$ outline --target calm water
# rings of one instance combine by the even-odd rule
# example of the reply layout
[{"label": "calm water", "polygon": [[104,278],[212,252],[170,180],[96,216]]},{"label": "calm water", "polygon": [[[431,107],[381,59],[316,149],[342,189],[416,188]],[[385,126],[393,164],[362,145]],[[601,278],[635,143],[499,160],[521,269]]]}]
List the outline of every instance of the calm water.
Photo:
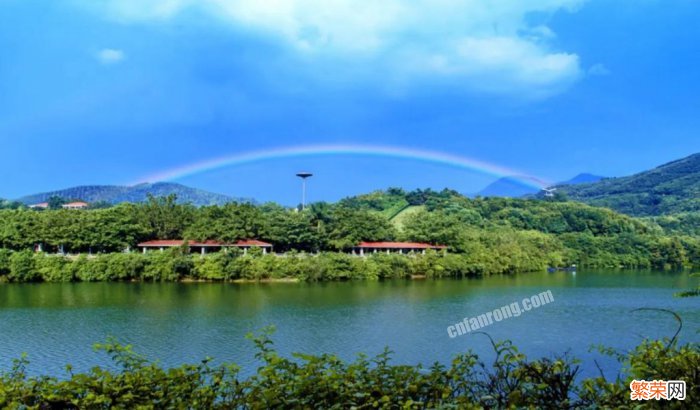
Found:
[{"label": "calm water", "polygon": [[588,351],[591,345],[600,343],[619,348],[633,347],[644,337],[660,337],[673,334],[676,324],[670,316],[655,312],[629,312],[638,307],[671,308],[684,318],[683,341],[700,340],[700,298],[673,298],[674,292],[698,285],[698,280],[685,274],[652,272],[581,272],[574,274],[561,272],[466,280],[359,282],[308,284],[285,283],[265,284],[157,284],[103,283],[0,285],[0,369],[6,369],[23,351],[29,354],[31,373],[64,375],[63,366],[70,362],[79,372],[97,364],[109,364],[105,355],[92,351],[92,345],[111,335],[135,345],[137,351],[166,365],[196,362],[207,356],[238,363],[247,374],[255,370],[252,344],[243,337],[246,333],[273,324],[278,328],[273,338],[282,354],[298,351],[311,353],[332,352],[350,360],[359,352],[377,354],[387,345],[394,351],[395,362],[431,364],[436,361],[448,362],[454,354],[471,348],[486,358],[492,357],[487,338],[476,334],[450,339],[445,328],[467,316],[475,316],[549,289],[556,299],[552,303],[484,329],[497,339],[511,339],[529,356],[547,356],[569,350],[583,361],[584,375],[597,374],[592,361],[596,357],[611,377],[619,370],[615,363]]}]

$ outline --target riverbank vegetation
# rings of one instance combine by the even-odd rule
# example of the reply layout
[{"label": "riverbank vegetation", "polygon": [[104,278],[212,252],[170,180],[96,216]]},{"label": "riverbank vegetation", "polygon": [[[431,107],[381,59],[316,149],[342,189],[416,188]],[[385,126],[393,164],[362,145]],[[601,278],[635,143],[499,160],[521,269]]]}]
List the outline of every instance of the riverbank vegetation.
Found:
[{"label": "riverbank vegetation", "polygon": [[[302,212],[272,204],[229,203],[223,206],[198,207],[177,204],[175,197],[150,198],[148,202],[88,210],[34,210],[23,208],[0,210],[0,281],[129,280],[177,280],[187,278],[213,280],[281,278],[287,277],[311,280],[405,277],[418,274],[433,277],[456,277],[534,271],[563,266],[675,269],[700,265],[700,240],[694,230],[682,230],[686,220],[633,218],[610,210],[567,201],[528,199],[483,198],[470,199],[449,190],[442,191],[389,189],[342,200],[335,204],[315,203]],[[187,254],[181,249],[155,254],[141,255],[133,252],[139,242],[154,239],[181,239],[193,240],[211,239],[225,242],[253,238],[270,242],[281,256],[252,254],[244,256],[234,252],[201,256]],[[355,258],[345,254],[360,241],[383,241],[388,240],[414,241],[448,245],[448,255],[432,254],[406,257],[379,255],[369,258]]]},{"label": "riverbank vegetation", "polygon": [[113,370],[97,367],[84,374],[73,373],[68,365],[65,378],[27,376],[27,358],[18,359],[10,370],[0,374],[0,408],[96,408],[191,408],[195,409],[342,408],[394,408],[413,409],[438,408],[628,408],[641,402],[630,402],[630,380],[685,380],[687,388],[685,400],[650,400],[642,403],[648,408],[681,408],[700,399],[700,348],[698,344],[678,345],[675,341],[646,341],[629,353],[617,353],[626,373],[611,380],[603,376],[585,379],[579,378],[579,362],[569,356],[529,360],[509,342],[493,343],[495,358],[487,361],[469,351],[455,356],[449,366],[438,364],[428,367],[392,364],[389,350],[374,357],[359,356],[355,361],[346,362],[333,355],[294,354],[292,359],[278,355],[266,333],[258,337],[251,337],[257,348],[258,369],[251,377],[242,377],[238,366],[231,364],[213,365],[211,359],[204,359],[201,363],[166,369],[134,353],[131,347],[121,345],[112,340],[96,347],[110,355],[115,364]]},{"label": "riverbank vegetation", "polygon": [[0,282],[138,281],[171,281],[194,280],[219,281],[285,279],[291,278],[306,281],[350,280],[359,279],[396,279],[417,276],[430,278],[453,277],[470,277],[493,274],[542,270],[548,266],[547,260],[541,250],[534,249],[528,254],[521,252],[514,254],[495,255],[489,259],[476,259],[466,254],[440,254],[434,251],[410,256],[380,253],[362,258],[348,254],[333,252],[314,254],[291,252],[281,256],[251,252],[246,255],[219,252],[204,256],[187,254],[177,247],[164,252],[138,253],[120,253],[72,256],[52,255],[28,251],[14,252],[0,249]]}]

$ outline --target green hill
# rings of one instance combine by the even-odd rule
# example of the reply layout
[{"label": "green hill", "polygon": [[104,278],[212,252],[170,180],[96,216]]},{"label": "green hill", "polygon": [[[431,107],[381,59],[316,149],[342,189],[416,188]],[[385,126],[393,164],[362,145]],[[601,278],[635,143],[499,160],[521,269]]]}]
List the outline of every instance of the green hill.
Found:
[{"label": "green hill", "polygon": [[399,212],[409,204],[406,198],[406,193],[403,189],[397,188],[390,188],[386,191],[380,190],[365,194],[344,198],[338,203],[342,206],[355,209],[371,211],[375,211],[380,213],[388,218],[392,217]]},{"label": "green hill", "polygon": [[[121,251],[134,249],[139,242],[155,239],[215,240],[225,242],[253,238],[271,243],[276,252],[331,252],[311,265],[287,265],[280,271],[279,258],[261,259],[230,278],[251,278],[265,272],[283,276],[293,272],[311,272],[307,279],[356,277],[392,277],[394,269],[437,277],[533,271],[575,264],[584,267],[628,267],[665,269],[700,266],[700,239],[685,228],[690,223],[700,227],[700,222],[687,218],[638,218],[573,201],[500,198],[469,198],[450,190],[434,191],[389,189],[342,200],[336,203],[313,203],[303,212],[273,204],[264,205],[229,203],[223,206],[199,207],[177,205],[170,199],[154,199],[143,205],[120,204],[114,207],[77,212],[63,209],[39,211],[24,208],[0,210],[0,249],[0,281],[14,280],[20,269],[33,263],[43,267],[22,278],[33,281],[39,271],[56,272],[52,264],[59,259],[34,256],[32,250],[40,243],[46,252],[92,253],[115,253],[114,263],[123,263]],[[361,241],[406,241],[447,245],[449,249],[444,265],[433,266],[436,255],[426,254],[428,259],[396,258],[382,254],[381,266],[362,267],[346,254]],[[224,269],[231,261],[216,255],[214,262],[225,264],[213,269],[190,260],[160,265],[178,254],[165,253],[156,262],[157,272],[165,272],[169,269],[205,270],[220,279],[225,278]],[[109,272],[97,273],[95,265],[83,272],[83,278],[130,278],[131,265],[115,268],[103,263]],[[73,280],[75,272],[66,269],[60,278],[46,276],[47,280]],[[248,266],[249,259],[240,259],[235,266]],[[170,277],[178,278],[183,273],[179,270]],[[144,277],[162,274],[150,271]],[[414,264],[412,270],[406,270],[407,263]],[[33,258],[25,264],[22,258]]]},{"label": "green hill", "polygon": [[397,230],[401,231],[408,219],[424,210],[425,210],[425,206],[414,206],[408,205],[399,212],[393,216],[390,220],[393,225]]},{"label": "green hill", "polygon": [[695,154],[688,157],[665,164],[653,169],[629,176],[617,178],[607,178],[594,183],[574,185],[566,185],[558,186],[557,190],[567,195],[569,199],[584,202],[592,205],[608,207],[623,213],[636,216],[655,216],[700,211],[700,154]]}]

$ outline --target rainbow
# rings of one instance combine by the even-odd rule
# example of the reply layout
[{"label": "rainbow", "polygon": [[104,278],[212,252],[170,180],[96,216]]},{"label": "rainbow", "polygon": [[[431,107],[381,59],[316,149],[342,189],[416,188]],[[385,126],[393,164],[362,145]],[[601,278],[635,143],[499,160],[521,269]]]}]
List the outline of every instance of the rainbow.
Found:
[{"label": "rainbow", "polygon": [[371,156],[406,159],[439,164],[478,172],[484,174],[499,177],[512,177],[524,184],[541,189],[550,186],[549,182],[513,169],[490,163],[443,152],[393,146],[377,145],[345,144],[324,144],[315,145],[291,146],[239,153],[205,160],[170,169],[141,178],[132,184],[151,182],[175,180],[223,168],[262,161],[311,156],[336,155],[350,155]]}]

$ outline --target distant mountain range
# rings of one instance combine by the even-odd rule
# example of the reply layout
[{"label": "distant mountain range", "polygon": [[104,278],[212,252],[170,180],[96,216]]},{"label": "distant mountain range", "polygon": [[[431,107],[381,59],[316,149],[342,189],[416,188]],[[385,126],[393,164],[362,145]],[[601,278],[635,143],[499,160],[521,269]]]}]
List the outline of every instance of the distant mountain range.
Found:
[{"label": "distant mountain range", "polygon": [[155,196],[166,196],[172,194],[177,195],[178,203],[190,203],[196,206],[213,205],[220,205],[230,202],[255,202],[251,199],[238,198],[189,187],[175,183],[160,182],[156,183],[145,183],[132,186],[96,185],[74,187],[60,190],[29,195],[16,200],[28,205],[45,202],[51,197],[56,196],[69,200],[82,200],[90,203],[99,202],[106,202],[112,204],[127,202],[136,203],[146,201],[148,194]]},{"label": "distant mountain range", "polygon": [[592,174],[588,173],[581,173],[567,181],[561,182],[556,185],[575,185],[587,183],[594,183],[599,181],[605,179],[605,177]]},{"label": "distant mountain range", "polygon": [[[651,216],[673,214],[688,212],[700,212],[700,153],[630,176],[610,178],[584,173],[555,185],[556,190],[566,195],[569,199],[594,205],[608,207],[620,212],[635,216]],[[133,186],[81,186],[55,191],[26,196],[17,200],[28,205],[45,202],[52,196],[58,196],[68,200],[83,200],[90,203],[103,201],[113,204],[124,202],[144,202],[148,195],[161,196],[176,194],[180,203],[191,203],[197,206],[220,204],[234,201],[239,202],[256,202],[247,198],[237,198],[185,186],[180,184],[160,182],[151,184],[141,184]],[[508,197],[537,196],[539,189],[514,177],[504,177],[491,184],[477,194],[481,196],[497,196]]]},{"label": "distant mountain range", "polygon": [[[490,196],[505,197],[510,197],[514,198],[536,194],[541,190],[533,186],[524,182],[522,178],[510,177],[503,177],[489,185],[478,193],[477,195],[486,197]],[[584,183],[590,183],[600,181],[603,177],[587,173],[582,173],[577,175],[569,180],[556,184],[559,185],[572,185]]]},{"label": "distant mountain range", "polygon": [[569,199],[583,202],[598,206],[605,206],[626,214],[637,216],[650,216],[700,211],[700,153],[679,160],[673,161],[650,170],[629,176],[616,178],[606,178],[594,183],[558,186],[557,190],[566,194]]},{"label": "distant mountain range", "polygon": [[490,184],[476,194],[476,195],[484,197],[510,197],[514,198],[537,193],[539,190],[531,185],[527,184],[521,179],[514,177],[503,177]]}]

